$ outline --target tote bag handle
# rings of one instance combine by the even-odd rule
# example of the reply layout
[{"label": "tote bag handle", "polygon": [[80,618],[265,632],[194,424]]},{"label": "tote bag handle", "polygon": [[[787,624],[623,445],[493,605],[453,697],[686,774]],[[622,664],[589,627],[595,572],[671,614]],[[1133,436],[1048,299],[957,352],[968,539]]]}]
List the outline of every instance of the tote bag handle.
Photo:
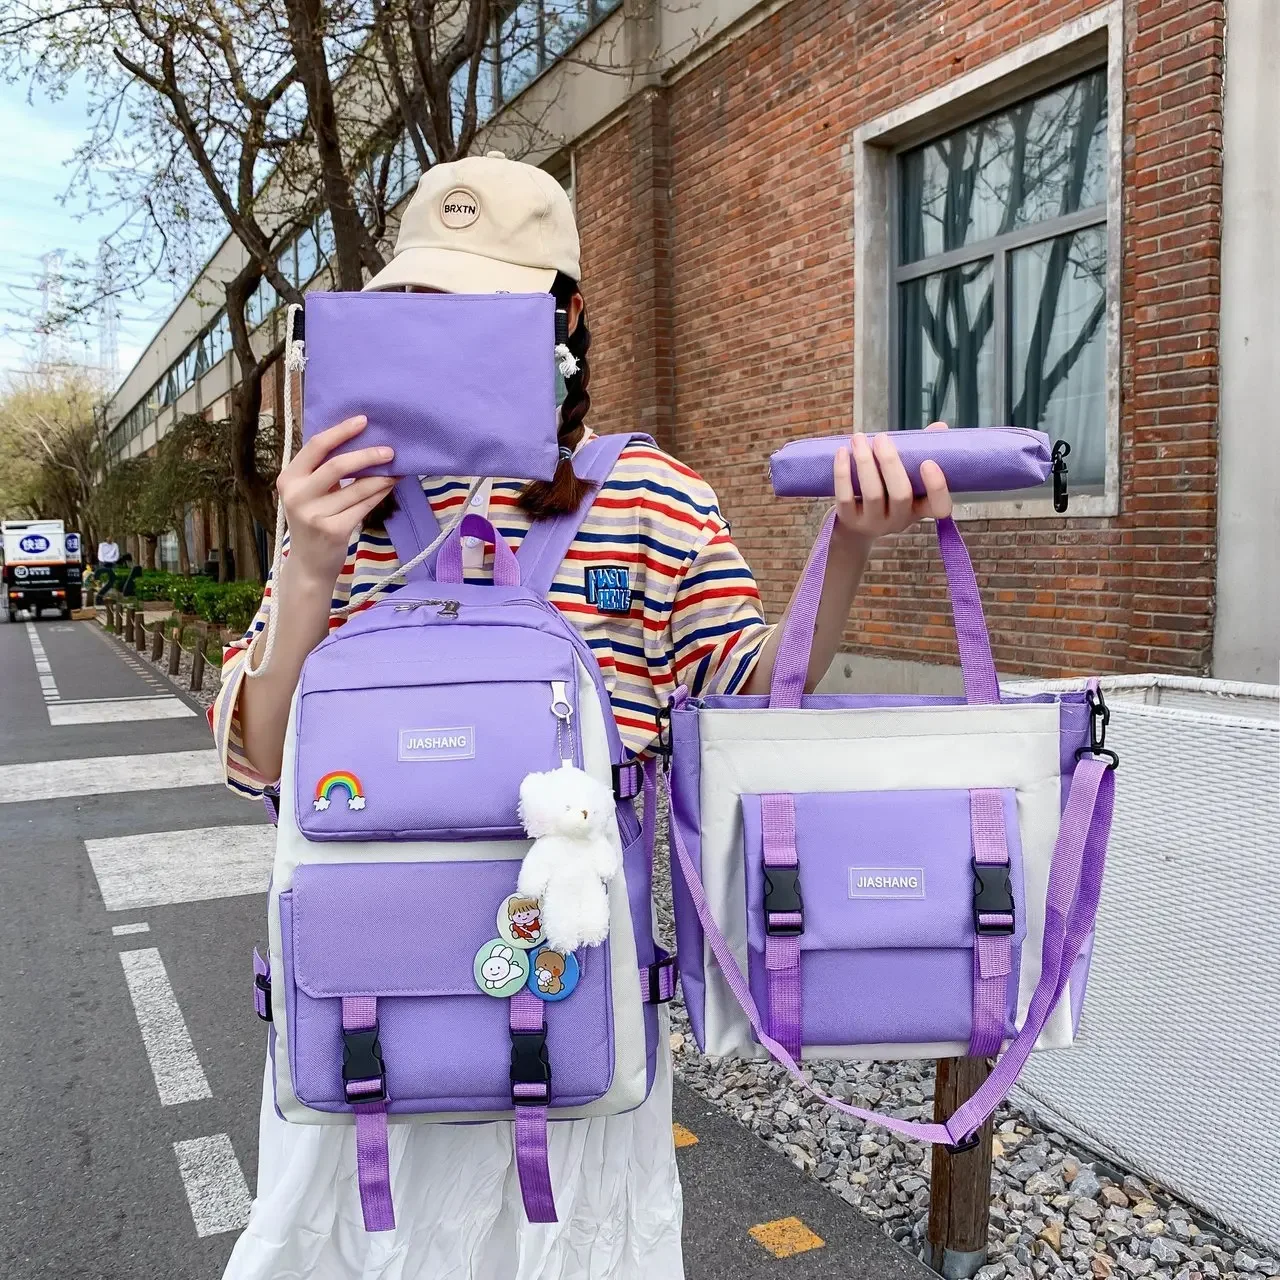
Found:
[{"label": "tote bag handle", "polygon": [[[977,584],[965,544],[952,518],[936,520],[938,544],[946,574],[958,641],[966,699],[970,704],[999,703],[999,686]],[[771,683],[769,704],[771,708],[800,708],[836,515],[834,508],[827,516],[815,542],[779,641]]]}]

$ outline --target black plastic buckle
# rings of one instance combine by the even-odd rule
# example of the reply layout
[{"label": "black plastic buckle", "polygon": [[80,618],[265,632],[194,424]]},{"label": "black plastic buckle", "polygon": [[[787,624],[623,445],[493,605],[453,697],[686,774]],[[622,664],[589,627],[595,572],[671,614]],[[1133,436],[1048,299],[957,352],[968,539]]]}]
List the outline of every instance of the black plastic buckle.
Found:
[{"label": "black plastic buckle", "polygon": [[381,1052],[378,1028],[376,1024],[371,1028],[353,1031],[343,1031],[343,1075],[344,1086],[352,1082],[366,1082],[375,1080],[379,1083],[377,1093],[362,1091],[354,1097],[347,1095],[349,1102],[377,1102],[387,1100],[385,1068]]},{"label": "black plastic buckle", "polygon": [[969,1151],[974,1149],[979,1146],[981,1129],[968,1137],[957,1142],[949,1144],[949,1149],[953,1155]]},{"label": "black plastic buckle", "polygon": [[1104,758],[1108,761],[1107,770],[1118,769],[1119,761],[1118,753],[1105,747],[1106,731],[1110,717],[1110,712],[1100,689],[1090,691],[1088,695],[1089,713],[1090,746],[1076,749],[1075,758],[1078,762],[1085,754]]},{"label": "black plastic buckle", "polygon": [[[550,1096],[551,1069],[546,1044],[546,1028],[535,1032],[511,1032],[512,1044],[510,1078],[512,1086],[512,1102],[514,1106],[533,1105],[546,1105]],[[543,1097],[527,1097],[517,1096],[516,1085],[542,1085],[545,1091]]]},{"label": "black plastic buckle", "polygon": [[264,994],[266,1012],[256,1014],[260,1019],[266,1022],[273,1022],[272,1011],[271,984],[269,976],[255,973],[254,978],[255,987]]},{"label": "black plastic buckle", "polygon": [[[764,901],[765,929],[767,936],[784,937],[800,936],[804,932],[803,903],[798,867],[765,866],[764,871]],[[775,924],[772,917],[780,914],[798,914],[801,918],[796,924]]]},{"label": "black plastic buckle", "polygon": [[[621,764],[615,764],[611,765],[613,792],[616,800],[632,799],[641,793],[643,770],[639,761],[632,760]],[[628,793],[624,793],[624,776],[627,772],[633,776],[633,789]]]},{"label": "black plastic buckle", "polygon": [[1065,463],[1065,458],[1071,453],[1071,447],[1065,439],[1054,442],[1051,453],[1053,488],[1053,505],[1056,513],[1064,513],[1068,510],[1069,498],[1065,477],[1069,473]]},{"label": "black plastic buckle", "polygon": [[656,1005],[669,1002],[673,998],[675,982],[673,978],[671,994],[663,996],[661,985],[661,976],[664,970],[670,970],[674,973],[676,958],[669,955],[656,961],[648,966],[648,974],[649,994],[648,1003]]},{"label": "black plastic buckle", "polygon": [[[973,920],[976,933],[980,936],[1011,936],[1015,931],[1015,904],[1011,886],[1010,869],[1007,864],[981,864],[971,858],[974,877],[973,902]],[[1009,917],[1008,923],[995,924],[981,921],[981,915],[1003,914]]]}]

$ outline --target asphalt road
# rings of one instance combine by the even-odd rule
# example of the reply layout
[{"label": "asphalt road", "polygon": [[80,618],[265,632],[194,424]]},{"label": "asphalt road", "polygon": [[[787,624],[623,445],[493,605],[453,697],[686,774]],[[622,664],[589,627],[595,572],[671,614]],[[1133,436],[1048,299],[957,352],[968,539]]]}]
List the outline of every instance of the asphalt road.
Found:
[{"label": "asphalt road", "polygon": [[[256,1175],[256,1129],[265,1035],[249,1004],[248,956],[264,933],[271,836],[261,810],[220,787],[204,714],[145,663],[91,623],[0,624],[0,1275],[6,1280],[218,1280],[246,1214]],[[868,1223],[738,1126],[680,1088],[675,1103],[686,1206],[687,1280],[746,1280],[774,1276],[878,1280],[931,1275]]]}]

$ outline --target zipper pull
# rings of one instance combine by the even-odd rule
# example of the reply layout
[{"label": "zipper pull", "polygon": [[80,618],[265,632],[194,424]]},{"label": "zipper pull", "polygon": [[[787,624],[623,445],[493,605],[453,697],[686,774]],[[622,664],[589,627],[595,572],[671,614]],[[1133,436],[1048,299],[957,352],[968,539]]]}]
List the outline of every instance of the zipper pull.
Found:
[{"label": "zipper pull", "polygon": [[[567,683],[562,681],[552,681],[551,686],[552,692],[551,711],[557,721],[557,749],[563,764],[572,764],[572,723],[573,709],[567,695]],[[566,737],[568,741],[568,752],[565,743]]]}]

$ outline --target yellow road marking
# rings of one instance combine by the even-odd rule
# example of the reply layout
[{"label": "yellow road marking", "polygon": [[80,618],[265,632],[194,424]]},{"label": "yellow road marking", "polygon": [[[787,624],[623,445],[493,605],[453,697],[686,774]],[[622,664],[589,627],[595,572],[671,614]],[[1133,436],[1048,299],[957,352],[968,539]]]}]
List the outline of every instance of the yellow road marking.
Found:
[{"label": "yellow road marking", "polygon": [[677,1149],[695,1145],[699,1142],[698,1137],[691,1131],[679,1123],[673,1123],[672,1128],[673,1132],[674,1144]]},{"label": "yellow road marking", "polygon": [[801,1220],[794,1216],[758,1225],[749,1228],[749,1235],[776,1258],[784,1258],[823,1247],[826,1242],[808,1228]]}]

